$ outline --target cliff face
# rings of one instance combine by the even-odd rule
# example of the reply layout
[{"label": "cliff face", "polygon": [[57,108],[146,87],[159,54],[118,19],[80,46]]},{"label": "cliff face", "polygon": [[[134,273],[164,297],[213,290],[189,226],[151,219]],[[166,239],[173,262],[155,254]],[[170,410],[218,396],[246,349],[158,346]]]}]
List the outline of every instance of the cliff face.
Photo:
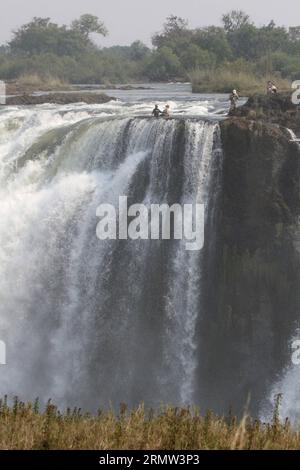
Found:
[{"label": "cliff face", "polygon": [[249,99],[245,105],[238,108],[232,112],[232,116],[241,117],[245,117],[250,120],[257,120],[266,122],[270,124],[280,125],[292,129],[295,133],[300,133],[300,107],[292,103],[292,99],[291,94],[265,95],[255,95],[249,98]]},{"label": "cliff face", "polygon": [[254,97],[221,125],[223,148],[223,163],[222,188],[219,200],[216,232],[215,261],[206,265],[214,265],[207,276],[207,281],[204,312],[199,329],[201,340],[200,352],[204,366],[200,372],[205,404],[220,411],[233,406],[237,412],[244,407],[249,397],[251,412],[257,413],[276,376],[291,362],[290,341],[295,332],[300,315],[300,250],[298,241],[300,237],[300,145],[290,141],[291,137],[287,130],[279,125],[285,122],[297,132],[299,124],[299,111],[290,106],[286,111],[283,107],[284,100],[276,97],[277,101],[270,97]]}]

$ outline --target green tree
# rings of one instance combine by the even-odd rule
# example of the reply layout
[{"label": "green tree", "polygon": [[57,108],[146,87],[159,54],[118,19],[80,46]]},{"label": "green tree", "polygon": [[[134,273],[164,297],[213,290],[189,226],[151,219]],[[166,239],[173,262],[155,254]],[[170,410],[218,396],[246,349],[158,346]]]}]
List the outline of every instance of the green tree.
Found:
[{"label": "green tree", "polygon": [[173,48],[174,44],[178,42],[179,38],[185,37],[189,37],[191,33],[188,27],[188,22],[182,18],[172,15],[166,19],[166,21],[164,24],[162,33],[155,34],[152,38],[152,43],[156,48],[160,48],[165,46],[168,47]]},{"label": "green tree", "polygon": [[260,50],[258,50],[258,56],[262,53],[267,50],[276,52],[281,49],[284,49],[289,40],[289,35],[287,30],[283,27],[277,27],[273,20],[267,25],[262,27],[258,30],[260,46]]},{"label": "green tree", "polygon": [[248,60],[256,60],[263,56],[269,55],[273,52],[280,50],[284,50],[284,48],[288,42],[288,33],[286,29],[281,27],[277,27],[272,20],[268,25],[258,28],[252,24],[246,24],[242,26],[234,31],[227,34],[228,40],[232,48],[235,57],[242,57]]},{"label": "green tree", "polygon": [[150,50],[143,42],[139,41],[134,41],[129,48],[129,58],[135,61],[140,61],[145,59],[150,54]]},{"label": "green tree", "polygon": [[51,74],[69,81],[79,83],[113,83],[147,79],[154,80],[172,80],[176,78],[185,79],[191,70],[199,72],[224,69],[234,73],[247,70],[258,75],[273,72],[288,78],[299,78],[300,36],[300,27],[293,27],[288,30],[278,26],[272,21],[261,27],[254,26],[247,14],[239,10],[234,10],[223,16],[224,27],[209,26],[204,28],[191,29],[183,18],[172,15],[167,18],[161,32],[152,37],[154,49],[150,49],[140,41],[135,41],[129,46],[117,46],[101,49],[91,40],[91,33],[106,35],[107,31],[103,23],[95,16],[87,14],[72,22],[70,26],[56,24],[48,18],[35,18],[15,31],[9,45],[0,46],[0,78],[15,78],[25,73],[44,75]]},{"label": "green tree", "polygon": [[250,24],[250,17],[246,13],[241,10],[233,10],[228,13],[223,15],[222,20],[224,28],[227,33],[230,33],[240,29],[241,28],[245,26]]},{"label": "green tree", "polygon": [[206,50],[215,55],[219,63],[220,62],[227,61],[232,59],[232,51],[226,34],[222,28],[213,26],[210,27],[198,29],[195,30],[193,35],[192,42],[196,44],[204,50]]},{"label": "green tree", "polygon": [[201,48],[195,44],[190,44],[185,51],[181,54],[180,59],[181,63],[186,71],[193,69],[200,68],[207,68],[214,67],[216,63],[216,58],[215,54]]},{"label": "green tree", "polygon": [[300,26],[296,26],[294,27],[290,27],[289,30],[289,39],[293,42],[299,42],[300,40]]},{"label": "green tree", "polygon": [[175,78],[180,72],[181,68],[181,64],[178,57],[172,50],[172,49],[165,46],[154,52],[151,58],[146,67],[146,72],[148,76],[151,80],[167,80]]},{"label": "green tree", "polygon": [[82,15],[80,19],[73,22],[71,28],[64,25],[60,26],[50,21],[50,18],[44,18],[34,17],[32,21],[24,25],[15,32],[9,45],[11,50],[14,54],[18,54],[30,56],[45,53],[52,53],[60,56],[65,55],[74,56],[78,56],[95,47],[89,37],[90,32],[96,32],[103,35],[107,34],[105,27],[97,18],[91,15]]},{"label": "green tree", "polygon": [[108,31],[105,26],[103,22],[99,20],[99,18],[93,15],[89,14],[85,14],[80,16],[80,18],[72,22],[71,27],[74,31],[77,31],[87,38],[88,38],[91,33],[95,33],[99,34],[103,36],[108,36]]},{"label": "green tree", "polygon": [[259,30],[254,25],[250,24],[245,24],[240,28],[234,31],[227,34],[228,40],[230,45],[233,52],[233,57],[236,58],[242,57],[248,60],[252,60],[257,58],[259,47],[260,49],[260,41]]},{"label": "green tree", "polygon": [[28,56],[45,53],[52,53],[60,56],[63,55],[77,56],[85,52],[87,48],[92,47],[92,43],[81,34],[72,29],[68,29],[65,25],[61,26],[51,22],[49,18],[39,18],[35,17],[32,21],[24,25],[14,33],[13,37],[9,44],[10,49],[13,54],[18,54]]}]

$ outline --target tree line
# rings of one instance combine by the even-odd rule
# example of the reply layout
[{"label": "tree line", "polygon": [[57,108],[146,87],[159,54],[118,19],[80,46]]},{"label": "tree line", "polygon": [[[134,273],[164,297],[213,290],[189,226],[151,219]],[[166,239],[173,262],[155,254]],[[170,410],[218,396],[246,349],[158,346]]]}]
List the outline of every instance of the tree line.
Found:
[{"label": "tree line", "polygon": [[266,25],[259,27],[254,24],[246,13],[237,9],[222,16],[222,26],[211,26],[191,29],[185,19],[172,15],[166,19],[161,31],[153,35],[151,48],[137,40],[129,46],[98,47],[93,40],[93,34],[106,36],[108,32],[103,22],[93,15],[86,14],[75,20],[69,26],[53,23],[50,18],[35,18],[14,32],[10,41],[0,47],[0,79],[5,80],[18,78],[23,75],[35,73],[42,77],[50,75],[72,83],[123,83],[131,81],[154,81],[187,80],[194,70],[214,70],[220,67],[236,70],[249,70],[259,76],[274,74],[293,80],[300,79],[300,26],[287,28],[278,26],[272,20]]}]

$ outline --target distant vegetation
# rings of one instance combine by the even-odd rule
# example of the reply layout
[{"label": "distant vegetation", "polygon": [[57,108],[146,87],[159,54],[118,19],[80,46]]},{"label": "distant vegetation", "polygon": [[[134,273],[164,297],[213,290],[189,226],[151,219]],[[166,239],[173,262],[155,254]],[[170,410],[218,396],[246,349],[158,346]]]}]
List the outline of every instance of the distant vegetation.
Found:
[{"label": "distant vegetation", "polygon": [[0,79],[5,80],[17,79],[25,75],[38,76],[42,81],[52,76],[56,80],[72,83],[107,84],[149,81],[192,80],[195,91],[229,91],[232,86],[243,90],[260,88],[264,85],[267,78],[272,77],[285,87],[293,80],[300,79],[300,26],[287,29],[276,25],[273,21],[261,27],[257,27],[243,11],[232,11],[222,17],[222,26],[213,26],[191,29],[184,19],[174,16],[168,17],[160,33],[155,34],[152,39],[152,49],[137,40],[129,46],[118,46],[103,48],[96,46],[92,39],[94,33],[105,36],[109,33],[101,20],[91,15],[83,15],[68,26],[55,24],[48,18],[35,18],[15,31],[10,42],[0,47]]},{"label": "distant vegetation", "polygon": [[271,422],[267,425],[246,416],[240,420],[232,416],[219,417],[210,412],[203,416],[196,410],[165,407],[159,412],[148,411],[142,406],[132,411],[127,410],[125,405],[121,405],[119,413],[99,411],[95,416],[82,413],[81,409],[67,410],[62,415],[54,405],[49,402],[44,412],[39,410],[39,402],[24,404],[16,399],[12,407],[8,406],[6,400],[0,402],[0,449],[54,449],[137,450],[193,450],[224,449],[228,450],[245,449],[279,449],[283,450],[300,448],[300,434],[299,429],[293,429],[288,421],[280,422],[279,415],[280,395],[276,400],[275,408]]},{"label": "distant vegetation", "polygon": [[189,78],[193,85],[193,92],[208,93],[212,90],[217,93],[223,93],[235,89],[239,90],[239,93],[248,96],[254,93],[260,93],[266,91],[266,83],[268,80],[275,81],[277,86],[280,91],[291,91],[291,81],[283,78],[280,73],[269,73],[264,76],[257,74],[246,64],[240,62],[218,67],[214,69],[195,69],[189,73]]}]

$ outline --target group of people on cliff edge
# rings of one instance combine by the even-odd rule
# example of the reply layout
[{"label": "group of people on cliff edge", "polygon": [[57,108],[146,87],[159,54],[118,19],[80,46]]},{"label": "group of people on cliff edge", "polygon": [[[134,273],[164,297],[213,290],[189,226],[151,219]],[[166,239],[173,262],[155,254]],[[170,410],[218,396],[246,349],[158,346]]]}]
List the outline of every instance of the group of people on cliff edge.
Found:
[{"label": "group of people on cliff edge", "polygon": [[[229,98],[231,104],[229,113],[230,112],[234,111],[236,109],[237,103],[239,99],[239,95],[237,91],[237,90],[234,89],[230,95]],[[267,94],[269,95],[273,95],[278,93],[278,89],[274,82],[270,81],[268,81],[267,86]]]},{"label": "group of people on cliff edge", "polygon": [[[163,117],[168,120],[171,116],[170,115],[170,107],[167,103],[163,111],[160,110],[158,105],[156,104],[154,110],[153,108],[152,115],[156,118]],[[236,89],[235,90],[234,88],[229,97],[230,104],[230,108],[229,113],[230,113],[235,110],[237,106],[237,102],[238,102],[240,98],[238,93]],[[273,95],[278,93],[278,91],[277,87],[274,82],[270,81],[268,81],[267,86],[267,94]]]},{"label": "group of people on cliff edge", "polygon": [[155,107],[152,112],[152,114],[155,118],[159,118],[160,116],[166,118],[164,119],[169,119],[170,117],[170,106],[167,104],[162,112],[161,110],[160,110],[158,106],[159,105],[155,105]]}]

